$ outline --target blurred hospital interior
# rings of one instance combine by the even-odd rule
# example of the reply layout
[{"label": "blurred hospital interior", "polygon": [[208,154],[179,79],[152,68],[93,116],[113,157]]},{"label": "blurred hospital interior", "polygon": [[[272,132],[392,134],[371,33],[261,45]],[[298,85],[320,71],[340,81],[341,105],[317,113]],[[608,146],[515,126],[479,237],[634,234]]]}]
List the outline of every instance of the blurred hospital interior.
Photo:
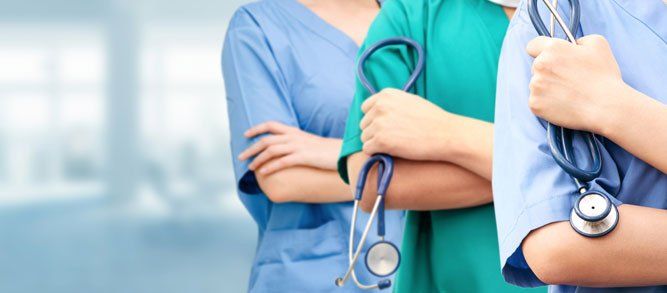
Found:
[{"label": "blurred hospital interior", "polygon": [[245,290],[256,241],[256,227],[236,196],[231,164],[224,86],[220,72],[220,53],[227,24],[234,11],[244,0],[0,0],[0,292],[239,292]]}]

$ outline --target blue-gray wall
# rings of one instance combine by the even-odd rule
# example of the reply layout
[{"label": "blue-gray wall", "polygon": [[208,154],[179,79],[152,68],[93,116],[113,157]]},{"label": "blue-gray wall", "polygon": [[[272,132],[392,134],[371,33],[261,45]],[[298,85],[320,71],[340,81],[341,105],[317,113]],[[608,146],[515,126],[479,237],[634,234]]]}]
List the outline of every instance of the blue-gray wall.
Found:
[{"label": "blue-gray wall", "polygon": [[14,1],[0,0],[0,292],[239,292],[245,290],[256,241],[256,227],[236,197],[229,151],[224,88],[220,72],[220,52],[228,19],[243,0],[28,0]]}]

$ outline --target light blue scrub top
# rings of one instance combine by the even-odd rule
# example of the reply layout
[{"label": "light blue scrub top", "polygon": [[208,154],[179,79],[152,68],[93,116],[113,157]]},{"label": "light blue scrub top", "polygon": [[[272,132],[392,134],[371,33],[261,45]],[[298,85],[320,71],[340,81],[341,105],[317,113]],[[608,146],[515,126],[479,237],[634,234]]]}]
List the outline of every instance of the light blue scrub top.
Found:
[{"label": "light blue scrub top", "polygon": [[[261,192],[254,175],[248,168],[248,163],[236,160],[238,154],[258,140],[244,138],[243,134],[248,128],[266,121],[278,121],[324,137],[341,138],[354,92],[355,78],[355,59],[358,49],[357,44],[345,34],[331,26],[295,0],[267,0],[243,6],[235,13],[226,36],[222,58],[222,65],[226,88],[234,165],[240,199],[259,226],[259,239],[249,283],[249,290],[255,292],[336,292],[357,291],[351,281],[343,289],[335,287],[334,280],[345,272],[348,264],[347,244],[352,207],[352,203],[327,204],[273,203]],[[400,243],[403,225],[401,212],[387,212],[387,238],[395,243]],[[360,264],[357,271],[360,278],[367,282],[377,282],[378,278],[374,277]],[[364,213],[357,226],[358,234],[367,218]],[[373,233],[368,240],[378,239]]]},{"label": "light blue scrub top", "polygon": [[[526,52],[526,44],[537,35],[529,19],[524,0],[512,21],[506,36],[499,66],[495,124],[493,187],[503,274],[507,281],[522,286],[545,285],[538,280],[527,264],[520,248],[520,244],[530,231],[553,222],[568,220],[573,202],[576,198],[575,185],[570,178],[552,159],[545,140],[545,124],[536,118],[529,110],[528,101],[532,59]],[[667,5],[660,0],[582,0],[581,34],[600,34],[608,39],[621,69],[624,80],[634,88],[662,102],[667,102],[667,18]],[[624,150],[609,140],[603,140],[603,174],[592,183],[591,189],[616,196],[616,204],[625,203],[663,209],[667,208],[667,176]],[[567,286],[551,286],[550,292],[588,292],[597,291],[666,292],[667,287],[655,287],[612,289],[607,290]],[[566,18],[569,14],[568,1],[559,1],[561,13]],[[540,3],[544,21],[548,24],[547,9]],[[577,162],[585,161],[583,151],[577,155]],[[578,139],[578,150],[585,150]]]}]

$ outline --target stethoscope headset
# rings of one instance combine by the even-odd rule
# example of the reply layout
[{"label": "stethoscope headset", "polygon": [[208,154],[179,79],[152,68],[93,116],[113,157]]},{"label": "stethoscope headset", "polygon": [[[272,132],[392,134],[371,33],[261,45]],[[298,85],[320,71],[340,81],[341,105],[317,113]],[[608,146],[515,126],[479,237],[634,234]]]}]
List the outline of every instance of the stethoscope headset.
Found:
[{"label": "stethoscope headset", "polygon": [[[395,273],[400,265],[401,257],[398,247],[392,242],[385,240],[385,212],[384,199],[392,179],[394,168],[394,162],[392,157],[386,154],[374,154],[364,164],[359,173],[354,196],[354,204],[349,239],[348,251],[349,265],[345,275],[335,280],[336,286],[342,287],[350,277],[360,289],[385,289],[391,287],[391,279],[386,278]],[[371,55],[382,48],[395,45],[403,45],[413,48],[417,55],[417,62],[414,70],[403,87],[402,91],[409,91],[412,87],[424,69],[424,50],[418,42],[405,37],[395,37],[378,42],[367,49],[358,60],[357,74],[361,83],[368,91],[372,95],[378,92],[367,79],[364,70],[364,65]],[[377,189],[377,196],[359,243],[355,250],[354,240],[357,215],[368,175],[371,170],[376,164],[378,168]],[[375,284],[368,285],[360,282],[355,273],[355,267],[376,215],[377,215],[377,232],[378,240],[370,246],[366,254],[365,261],[366,268],[374,275],[383,278]]]},{"label": "stethoscope headset", "polygon": [[[570,224],[575,231],[581,235],[588,237],[601,237],[612,231],[616,226],[619,220],[618,208],[612,203],[608,196],[599,192],[589,190],[587,183],[600,176],[602,169],[602,158],[596,136],[590,132],[578,131],[565,128],[547,122],[547,142],[553,159],[573,180],[579,193],[570,214]],[[565,33],[567,38],[571,43],[576,44],[575,33],[579,30],[581,13],[579,0],[569,0],[570,10],[570,24],[567,26],[554,5],[547,0],[542,0],[551,13],[551,30],[547,29],[539,14],[537,0],[529,0],[528,11],[531,22],[540,36],[554,37],[554,19]],[[575,136],[583,137],[590,156],[590,169],[584,169],[578,166],[575,159],[573,144]]]}]

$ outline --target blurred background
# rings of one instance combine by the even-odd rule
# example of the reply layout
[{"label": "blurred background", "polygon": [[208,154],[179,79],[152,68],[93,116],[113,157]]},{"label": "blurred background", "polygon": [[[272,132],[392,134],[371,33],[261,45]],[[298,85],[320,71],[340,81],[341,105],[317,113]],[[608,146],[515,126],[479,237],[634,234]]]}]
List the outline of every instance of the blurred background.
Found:
[{"label": "blurred background", "polygon": [[224,86],[220,71],[220,53],[228,20],[243,0],[0,0],[0,292],[239,292],[245,290],[256,241],[256,227],[235,194],[229,148]]}]

